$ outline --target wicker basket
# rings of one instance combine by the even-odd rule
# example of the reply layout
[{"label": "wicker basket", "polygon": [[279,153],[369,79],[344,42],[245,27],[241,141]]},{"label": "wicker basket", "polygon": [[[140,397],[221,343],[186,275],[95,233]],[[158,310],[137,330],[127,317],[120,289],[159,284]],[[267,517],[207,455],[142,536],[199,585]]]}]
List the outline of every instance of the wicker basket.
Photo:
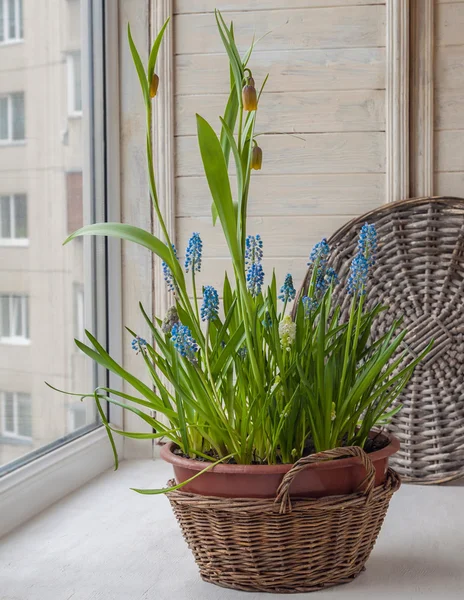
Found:
[{"label": "wicker basket", "polygon": [[[205,581],[225,587],[248,591],[288,593],[314,591],[351,581],[363,570],[378,535],[392,495],[399,488],[400,480],[394,471],[389,470],[384,485],[374,488],[375,470],[368,456],[359,448],[350,447],[332,450],[301,459],[284,477],[276,499],[232,499],[201,496],[180,491],[171,492],[167,494],[184,536],[194,556],[202,577]],[[362,485],[362,491],[350,495],[310,499],[289,498],[289,489],[294,476],[311,463],[344,456],[359,456],[368,473]]]},{"label": "wicker basket", "polygon": [[[390,462],[404,481],[416,483],[440,483],[464,476],[464,199],[448,197],[435,197],[400,201],[383,206],[352,221],[337,231],[329,241],[332,250],[331,265],[340,275],[340,285],[334,292],[348,301],[344,288],[351,260],[355,253],[359,231],[364,222],[375,223],[379,242],[378,258],[370,282],[370,302],[381,302],[391,308],[378,322],[373,334],[379,334],[399,315],[404,315],[404,325],[409,331],[404,345],[416,356],[432,337],[435,341],[432,351],[416,369],[413,377],[397,401],[403,405],[403,409],[395,416],[389,429],[401,441],[401,449]],[[304,294],[308,278],[299,293]]]}]

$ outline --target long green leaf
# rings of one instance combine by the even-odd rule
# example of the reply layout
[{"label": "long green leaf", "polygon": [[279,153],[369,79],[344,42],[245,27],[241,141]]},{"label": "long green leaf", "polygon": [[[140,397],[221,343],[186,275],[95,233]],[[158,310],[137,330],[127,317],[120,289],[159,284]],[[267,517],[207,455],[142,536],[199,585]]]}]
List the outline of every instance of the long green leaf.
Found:
[{"label": "long green leaf", "polygon": [[159,50],[166,28],[170,20],[170,17],[168,17],[158,34],[153,44],[150,54],[148,64],[148,86],[150,86],[154,71]]}]

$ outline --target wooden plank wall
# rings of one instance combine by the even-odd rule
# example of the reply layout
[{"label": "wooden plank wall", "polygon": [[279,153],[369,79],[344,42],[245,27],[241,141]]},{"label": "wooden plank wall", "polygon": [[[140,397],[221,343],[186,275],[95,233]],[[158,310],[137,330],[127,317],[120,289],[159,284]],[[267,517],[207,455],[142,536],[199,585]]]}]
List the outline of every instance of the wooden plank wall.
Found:
[{"label": "wooden plank wall", "polygon": [[434,194],[464,196],[464,161],[463,157],[464,139],[464,0],[435,0],[435,27],[434,108]]},{"label": "wooden plank wall", "polygon": [[250,64],[258,86],[269,71],[269,80],[259,108],[257,131],[264,134],[259,138],[263,153],[263,170],[254,173],[251,190],[249,233],[261,233],[264,241],[267,273],[274,264],[281,280],[289,269],[298,283],[305,271],[308,254],[313,244],[352,218],[385,202],[385,60],[386,14],[385,2],[373,0],[287,0],[284,10],[282,0],[261,0],[258,4],[243,0],[174,0],[174,18],[176,231],[179,254],[183,256],[188,238],[193,231],[200,231],[204,241],[204,263],[201,283],[219,286],[226,263],[227,253],[220,229],[211,226],[209,193],[204,177],[195,134],[195,112],[199,113],[216,126],[223,111],[228,87],[227,59],[217,30],[213,10],[217,5],[227,21],[233,20],[239,49],[245,52],[254,34],[258,37],[270,32],[258,45]]}]

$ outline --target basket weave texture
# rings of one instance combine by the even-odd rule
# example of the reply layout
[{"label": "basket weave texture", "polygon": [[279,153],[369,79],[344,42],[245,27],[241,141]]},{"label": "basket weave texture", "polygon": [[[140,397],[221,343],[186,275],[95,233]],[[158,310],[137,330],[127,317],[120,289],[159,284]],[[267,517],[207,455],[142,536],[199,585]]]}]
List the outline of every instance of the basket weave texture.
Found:
[{"label": "basket weave texture", "polygon": [[[401,449],[390,461],[404,481],[416,483],[442,483],[464,475],[464,199],[448,197],[432,197],[406,200],[385,205],[350,222],[335,233],[328,242],[333,250],[329,265],[337,270],[341,282],[334,292],[343,297],[346,311],[350,299],[344,290],[351,260],[356,251],[360,227],[366,222],[376,224],[379,245],[376,264],[369,281],[369,304],[379,302],[390,307],[382,316],[373,330],[374,335],[380,335],[399,315],[404,317],[403,325],[409,330],[404,346],[416,357],[432,338],[435,346],[422,363],[417,367],[411,380],[397,401],[404,406],[394,418],[389,429],[401,441]],[[299,293],[304,295],[308,280],[308,275]]]},{"label": "basket weave texture", "polygon": [[[400,480],[395,471],[389,470],[384,485],[374,488],[375,470],[369,458],[359,447],[336,449],[301,459],[284,477],[275,499],[235,499],[201,496],[176,490],[167,494],[184,536],[205,581],[229,588],[241,590],[280,593],[310,592],[351,581],[362,571],[374,545],[385,517],[392,494],[399,488]],[[367,475],[360,491],[349,495],[320,498],[290,498],[289,489],[294,476],[311,463],[344,456],[358,456],[366,467]]]}]

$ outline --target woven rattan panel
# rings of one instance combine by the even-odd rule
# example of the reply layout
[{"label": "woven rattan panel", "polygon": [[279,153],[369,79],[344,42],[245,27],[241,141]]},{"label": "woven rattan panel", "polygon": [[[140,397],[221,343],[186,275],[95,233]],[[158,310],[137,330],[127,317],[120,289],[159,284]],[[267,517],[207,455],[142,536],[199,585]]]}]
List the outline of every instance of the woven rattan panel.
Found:
[{"label": "woven rattan panel", "polygon": [[379,333],[397,317],[403,314],[405,327],[409,330],[406,343],[412,354],[417,355],[433,337],[435,346],[422,364],[417,367],[412,379],[398,400],[404,407],[394,418],[389,429],[401,440],[401,450],[390,462],[405,480],[420,483],[439,483],[462,476],[464,470],[464,199],[447,197],[435,197],[401,201],[383,206],[352,221],[335,233],[329,241],[332,251],[331,265],[339,272],[340,284],[334,293],[342,295],[346,307],[350,299],[346,297],[345,284],[351,260],[356,251],[358,233],[364,222],[374,223],[377,227],[379,247],[377,258],[369,285],[369,303],[380,302],[391,307],[380,320],[374,333]]}]

